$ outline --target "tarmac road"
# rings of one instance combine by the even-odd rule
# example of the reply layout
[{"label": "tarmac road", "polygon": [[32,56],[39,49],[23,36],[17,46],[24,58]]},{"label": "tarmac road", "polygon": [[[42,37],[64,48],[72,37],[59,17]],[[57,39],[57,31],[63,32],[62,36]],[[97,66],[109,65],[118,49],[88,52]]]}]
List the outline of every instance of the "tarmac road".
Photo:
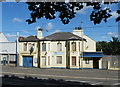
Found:
[{"label": "tarmac road", "polygon": [[[13,75],[18,77],[21,78],[25,78],[25,76],[34,78],[37,77],[37,79],[48,80],[50,78],[56,80],[57,80],[61,79],[65,81],[78,82],[83,83],[87,83],[93,86],[96,85],[102,85],[106,86],[108,85],[114,87],[112,86],[116,86],[120,85],[119,76],[118,77],[119,71],[102,70],[92,69],[85,69],[79,70],[63,69],[48,69],[32,68],[28,68],[18,67],[2,66],[2,76],[7,75],[10,77]],[[11,81],[6,79],[7,80],[2,80],[4,81],[8,81],[6,82]],[[38,83],[33,83],[36,84]]]}]

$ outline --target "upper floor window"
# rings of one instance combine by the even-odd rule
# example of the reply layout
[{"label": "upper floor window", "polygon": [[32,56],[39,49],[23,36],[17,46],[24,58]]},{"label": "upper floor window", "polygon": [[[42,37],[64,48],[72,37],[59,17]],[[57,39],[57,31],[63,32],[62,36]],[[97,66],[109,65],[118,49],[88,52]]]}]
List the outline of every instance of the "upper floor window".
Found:
[{"label": "upper floor window", "polygon": [[58,43],[57,46],[57,51],[62,51],[62,43]]},{"label": "upper floor window", "polygon": [[46,51],[46,43],[42,43],[42,51]]},{"label": "upper floor window", "polygon": [[72,51],[76,51],[76,42],[72,42]]},{"label": "upper floor window", "polygon": [[48,51],[50,51],[50,43],[48,43]]},{"label": "upper floor window", "polygon": [[26,51],[27,51],[27,43],[24,43],[23,46],[23,50]]},{"label": "upper floor window", "polygon": [[29,51],[33,51],[34,49],[34,44],[30,43],[28,43],[28,49]]}]

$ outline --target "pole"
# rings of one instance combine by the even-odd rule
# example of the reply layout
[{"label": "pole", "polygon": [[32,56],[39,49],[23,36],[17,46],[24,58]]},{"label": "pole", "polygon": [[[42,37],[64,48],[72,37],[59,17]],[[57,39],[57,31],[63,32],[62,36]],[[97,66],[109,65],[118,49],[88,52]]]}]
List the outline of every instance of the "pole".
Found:
[{"label": "pole", "polygon": [[18,44],[19,32],[17,32],[17,36],[16,43],[16,67],[18,67]]},{"label": "pole", "polygon": [[[83,47],[83,30],[81,34],[82,41],[82,45],[81,58],[81,69],[83,69],[83,52],[84,48]],[[83,23],[81,20],[81,30],[83,25],[82,23]]]}]

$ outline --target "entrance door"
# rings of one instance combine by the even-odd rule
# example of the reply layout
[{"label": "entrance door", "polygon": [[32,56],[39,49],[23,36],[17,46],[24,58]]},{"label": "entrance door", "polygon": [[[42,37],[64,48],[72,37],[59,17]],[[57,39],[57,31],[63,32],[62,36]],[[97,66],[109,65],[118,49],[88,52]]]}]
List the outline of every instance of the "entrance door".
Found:
[{"label": "entrance door", "polygon": [[99,59],[95,58],[93,58],[93,68],[95,69],[99,69]]},{"label": "entrance door", "polygon": [[7,63],[7,57],[3,57],[3,65],[6,65]]},{"label": "entrance door", "polygon": [[76,66],[76,57],[74,55],[72,58],[72,66]]},{"label": "entrance door", "polygon": [[33,67],[33,58],[30,56],[26,57],[23,57],[23,67]]}]

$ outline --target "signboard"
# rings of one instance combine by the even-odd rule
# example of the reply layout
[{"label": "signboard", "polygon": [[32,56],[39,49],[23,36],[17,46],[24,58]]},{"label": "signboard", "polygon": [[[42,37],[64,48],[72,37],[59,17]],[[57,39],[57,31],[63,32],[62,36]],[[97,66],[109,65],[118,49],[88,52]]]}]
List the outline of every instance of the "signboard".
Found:
[{"label": "signboard", "polygon": [[64,52],[54,52],[55,55],[64,55]]},{"label": "signboard", "polygon": [[34,58],[34,63],[38,63],[38,58]]}]

